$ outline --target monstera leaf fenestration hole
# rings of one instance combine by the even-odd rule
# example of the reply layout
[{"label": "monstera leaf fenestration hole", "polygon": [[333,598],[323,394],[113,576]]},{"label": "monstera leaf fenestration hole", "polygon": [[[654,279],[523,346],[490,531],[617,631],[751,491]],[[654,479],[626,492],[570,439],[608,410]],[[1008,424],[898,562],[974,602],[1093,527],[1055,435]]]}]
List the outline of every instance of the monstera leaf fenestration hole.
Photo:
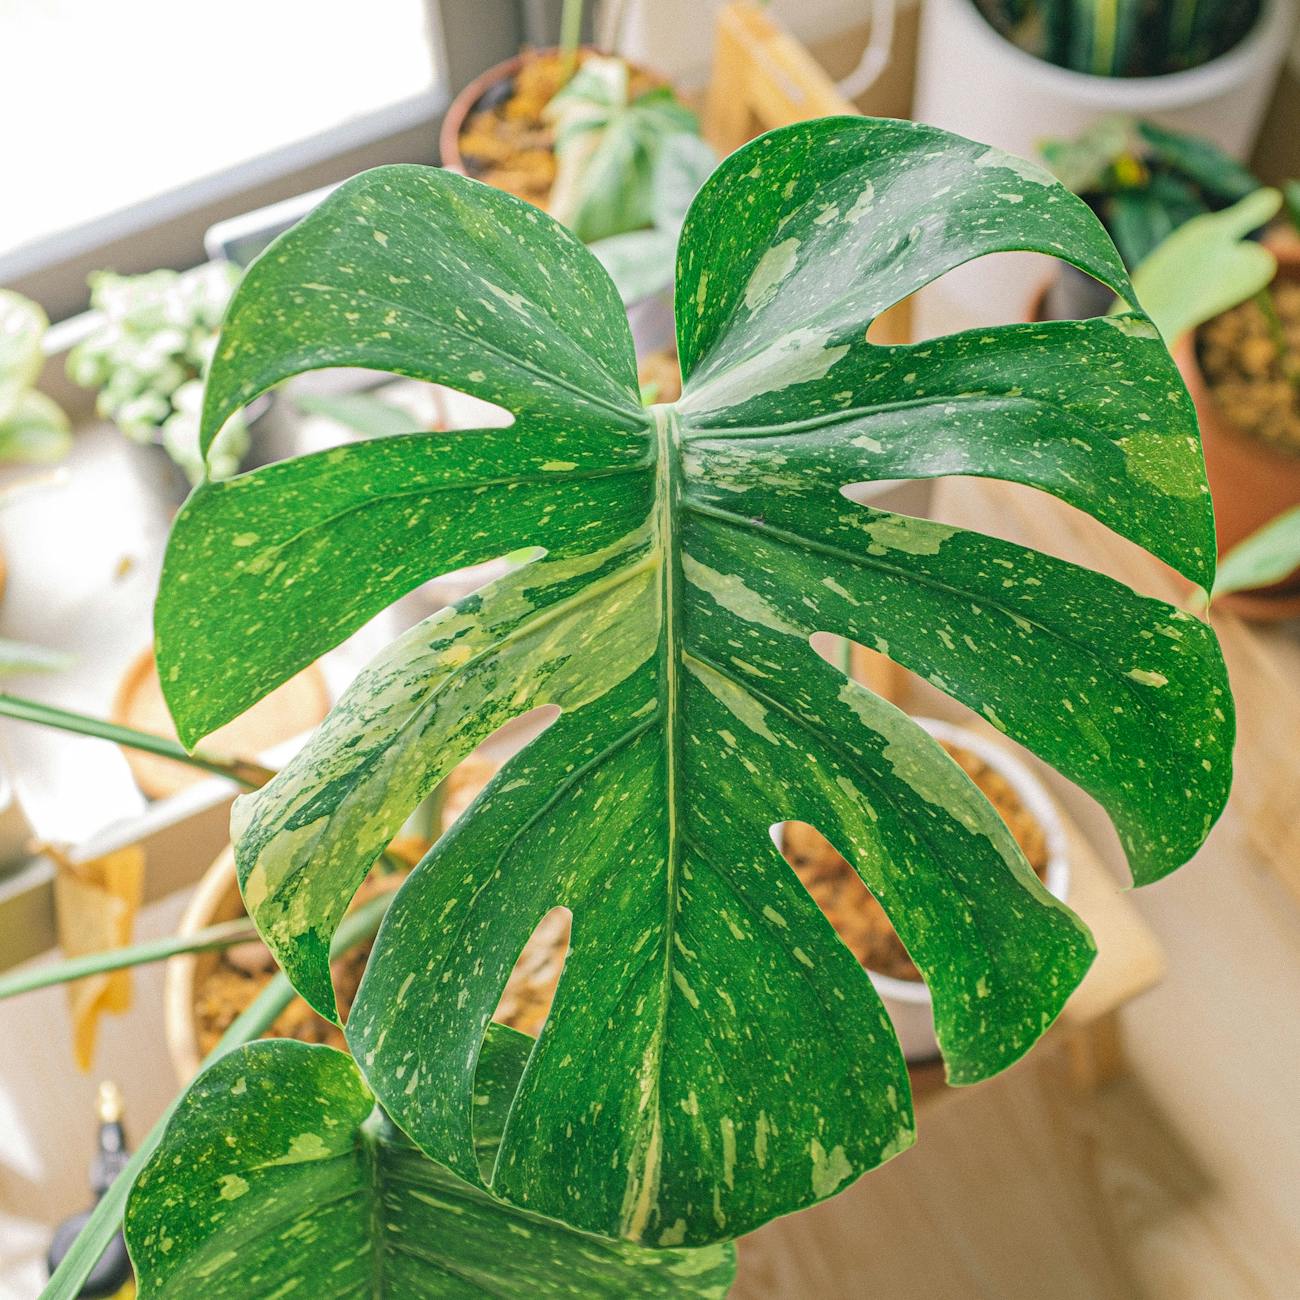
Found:
[{"label": "monstera leaf fenestration hole", "polygon": [[[678,404],[641,409],[625,313],[604,270],[563,228],[511,197],[434,168],[382,167],[344,185],[251,267],[232,305],[207,385],[206,432],[277,381],[312,367],[362,365],[449,384],[511,410],[512,427],[363,441],[199,488],[176,520],[155,619],[162,681],[183,738],[197,741],[427,577],[533,545],[546,554],[413,628],[370,664],[279,778],[236,805],[237,862],[248,908],[298,990],[329,1015],[328,940],[367,867],[418,800],[488,733],[523,709],[550,703],[561,716],[510,762],[402,888],[379,935],[346,1034],[367,1083],[402,1130],[430,1157],[508,1202],[598,1233],[664,1246],[713,1242],[830,1195],[913,1140],[908,1079],[881,1001],[770,840],[774,820],[806,820],[839,847],[887,912],[932,991],[939,1040],[954,1083],[983,1079],[1021,1056],[1056,1016],[1093,957],[1090,936],[1033,876],[1004,823],[938,744],[904,715],[817,657],[808,638],[826,631],[889,655],[1039,754],[1108,808],[1138,883],[1159,879],[1195,852],[1227,797],[1233,726],[1215,638],[1199,621],[1090,571],[990,538],[844,500],[846,483],[967,473],[1026,482],[1076,505],[1208,587],[1215,548],[1193,408],[1094,214],[1036,166],[916,123],[827,118],[765,135],[725,161],[694,200],[679,246],[675,312],[685,389]],[[1008,249],[1066,257],[1128,304],[1107,319],[990,328],[900,347],[868,343],[867,326],[882,311],[964,261]],[[482,1039],[512,964],[541,916],[558,904],[572,911],[572,948],[551,1015],[524,1068],[489,1176],[475,1149],[474,1076]]]}]

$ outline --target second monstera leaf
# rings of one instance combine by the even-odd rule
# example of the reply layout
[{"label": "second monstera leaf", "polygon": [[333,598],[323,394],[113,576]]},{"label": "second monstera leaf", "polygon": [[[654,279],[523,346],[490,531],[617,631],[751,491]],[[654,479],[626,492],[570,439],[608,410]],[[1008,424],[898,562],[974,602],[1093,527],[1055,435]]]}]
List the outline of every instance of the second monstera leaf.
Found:
[{"label": "second monstera leaf", "polygon": [[[427,1160],[386,1118],[348,1056],[331,1048],[281,1041],[257,1042],[226,1054],[192,1083],[130,1195],[125,1218],[126,1236],[139,1277],[141,1300],[251,1300],[309,1293],[323,1300],[459,1300],[472,1297],[603,1298],[694,1296],[722,1300],[735,1272],[733,1247],[658,1252],[593,1238],[503,1205]],[[528,1050],[528,1038],[497,1026],[485,1046],[477,1099],[480,1151],[490,1158]]]},{"label": "second monstera leaf", "polygon": [[[1116,253],[1090,211],[1037,167],[921,125],[853,118],[814,121],[765,135],[724,162],[696,198],[680,239],[676,303],[685,392],[677,405],[640,409],[631,339],[613,284],[573,236],[526,204],[460,177],[420,167],[381,168],[344,185],[252,267],[233,304],[210,376],[206,433],[268,386],[310,367],[359,365],[446,383],[508,408],[512,427],[374,440],[280,464],[194,493],[173,530],[156,617],[161,678],[182,735],[191,742],[228,720],[414,586],[443,571],[535,546],[542,556],[407,632],[360,676],[309,745],[269,787],[237,803],[237,860],[248,908],[298,989],[332,1015],[327,946],[350,897],[409,811],[480,739],[535,705],[557,705],[560,717],[506,767],[409,880],[390,910],[346,1030],[359,1066],[387,1111],[428,1155],[506,1200],[592,1231],[662,1246],[721,1240],[833,1193],[913,1140],[908,1080],[892,1029],[871,984],[771,843],[769,826],[787,818],[813,823],[841,850],[885,909],[933,993],[938,1037],[954,1083],[984,1079],[1020,1056],[1052,1021],[1092,960],[1090,936],[1043,890],[990,805],[925,731],[816,656],[808,638],[827,631],[881,650],[973,708],[1095,795],[1113,816],[1139,883],[1160,878],[1195,851],[1227,797],[1232,708],[1214,635],[1197,620],[1086,570],[990,538],[850,503],[839,488],[856,481],[973,473],[1029,483],[1084,509],[1208,587],[1214,538],[1192,406],[1154,327],[1136,306],[1107,319],[1004,327],[889,348],[866,341],[873,317],[962,261],[1021,248],[1067,258],[1134,304]],[[537,922],[556,905],[573,913],[572,948],[551,1015],[524,1072],[491,1170],[475,1158],[473,1096],[480,1042],[513,962]]]}]

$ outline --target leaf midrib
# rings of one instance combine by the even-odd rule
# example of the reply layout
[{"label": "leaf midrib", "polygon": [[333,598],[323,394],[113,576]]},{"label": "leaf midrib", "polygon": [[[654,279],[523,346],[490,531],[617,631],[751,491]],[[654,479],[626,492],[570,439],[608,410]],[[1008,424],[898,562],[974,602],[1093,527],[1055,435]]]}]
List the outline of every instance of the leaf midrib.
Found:
[{"label": "leaf midrib", "polygon": [[650,408],[654,419],[656,464],[654,532],[661,565],[660,608],[660,715],[663,721],[666,825],[665,832],[665,912],[663,936],[663,959],[657,1020],[651,1044],[653,1067],[647,1105],[653,1108],[647,1142],[634,1153],[641,1163],[640,1179],[635,1200],[623,1210],[623,1227],[632,1240],[641,1240],[656,1200],[662,1131],[661,1081],[669,1002],[672,994],[673,951],[678,902],[682,839],[678,822],[678,808],[682,742],[679,701],[683,635],[681,590],[684,583],[680,537],[683,470],[681,464],[680,429],[675,408],[667,404]]}]

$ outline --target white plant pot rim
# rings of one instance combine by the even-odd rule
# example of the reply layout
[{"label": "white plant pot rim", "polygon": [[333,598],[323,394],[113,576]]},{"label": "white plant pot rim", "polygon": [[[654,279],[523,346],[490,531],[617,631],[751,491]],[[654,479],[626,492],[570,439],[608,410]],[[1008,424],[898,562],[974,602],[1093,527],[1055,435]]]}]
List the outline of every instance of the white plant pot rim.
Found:
[{"label": "white plant pot rim", "polygon": [[1290,29],[1295,0],[1263,0],[1254,26],[1231,50],[1196,68],[1149,77],[1108,77],[1062,68],[1025,51],[1001,34],[978,13],[972,0],[955,0],[955,7],[969,30],[965,33],[972,42],[994,46],[1024,80],[1045,91],[1102,111],[1123,111],[1139,114],[1173,110],[1216,98],[1238,86],[1260,60],[1284,42]]},{"label": "white plant pot rim", "polygon": [[[1066,900],[1070,877],[1067,842],[1064,825],[1053,800],[1041,782],[1019,757],[999,743],[970,728],[923,716],[911,719],[937,740],[951,743],[972,753],[1005,778],[1025,808],[1043,829],[1048,857],[1043,882],[1049,894],[1062,902]],[[929,1004],[933,1000],[924,980],[906,980],[867,971],[878,992],[887,1000],[917,1004]]]}]

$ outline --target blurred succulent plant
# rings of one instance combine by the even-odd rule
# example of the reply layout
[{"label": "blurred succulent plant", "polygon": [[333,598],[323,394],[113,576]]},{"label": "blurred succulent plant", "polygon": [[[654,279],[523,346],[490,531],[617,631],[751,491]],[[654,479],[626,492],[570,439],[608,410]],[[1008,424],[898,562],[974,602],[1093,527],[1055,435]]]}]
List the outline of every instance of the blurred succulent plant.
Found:
[{"label": "blurred succulent plant", "polygon": [[43,341],[49,321],[40,305],[14,292],[0,289],[0,461],[47,463],[60,459],[70,446],[70,426],[66,415],[51,399],[36,389],[35,384],[44,362]]},{"label": "blurred succulent plant", "polygon": [[1260,11],[1260,0],[974,0],[979,11],[996,30],[1028,52],[1051,63],[1080,72],[1113,77],[1156,76],[1197,67],[1230,50],[1252,27]]},{"label": "blurred succulent plant", "polygon": [[[68,374],[77,385],[99,389],[96,410],[136,443],[160,443],[194,484],[206,477],[198,437],[203,383],[225,309],[241,274],[232,264],[213,262],[185,272],[160,270],[133,277],[102,271],[91,277],[91,306],[102,317],[96,330],[68,355]],[[219,480],[236,472],[250,444],[244,416],[236,415],[222,430],[207,456],[207,476]]]}]

